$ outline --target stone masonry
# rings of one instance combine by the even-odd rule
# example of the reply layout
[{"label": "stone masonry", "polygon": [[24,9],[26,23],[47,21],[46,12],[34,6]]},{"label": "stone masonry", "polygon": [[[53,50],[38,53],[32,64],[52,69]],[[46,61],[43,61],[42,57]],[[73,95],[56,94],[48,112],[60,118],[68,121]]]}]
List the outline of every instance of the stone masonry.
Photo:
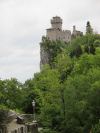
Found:
[{"label": "stone masonry", "polygon": [[[47,36],[46,34],[47,39],[52,40],[50,41],[54,40],[56,43],[56,39],[59,39],[63,42],[61,43],[68,42],[72,42],[70,41],[74,39],[72,38],[76,38],[77,35],[82,36],[83,36],[83,32],[79,31],[76,30],[75,26],[73,26],[73,31],[72,35],[70,30],[63,30],[62,32],[62,23],[63,23],[61,18],[59,16],[55,16],[55,18],[54,16],[52,20],[51,18],[51,28],[46,29],[47,31]],[[42,47],[41,46],[41,42],[39,43],[40,45],[40,71],[44,68],[47,63],[48,65],[48,60],[49,62],[48,58],[49,54],[46,52],[44,52],[44,48]],[[43,66],[41,64],[42,62]]]}]

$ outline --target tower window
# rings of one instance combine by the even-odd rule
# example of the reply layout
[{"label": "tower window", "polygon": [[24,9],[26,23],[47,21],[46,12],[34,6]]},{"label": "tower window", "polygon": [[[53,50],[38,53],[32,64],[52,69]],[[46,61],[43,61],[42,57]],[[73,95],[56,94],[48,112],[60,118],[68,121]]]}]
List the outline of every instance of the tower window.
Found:
[{"label": "tower window", "polygon": [[48,38],[49,40],[49,37]]},{"label": "tower window", "polygon": [[69,40],[69,37],[68,38]]}]

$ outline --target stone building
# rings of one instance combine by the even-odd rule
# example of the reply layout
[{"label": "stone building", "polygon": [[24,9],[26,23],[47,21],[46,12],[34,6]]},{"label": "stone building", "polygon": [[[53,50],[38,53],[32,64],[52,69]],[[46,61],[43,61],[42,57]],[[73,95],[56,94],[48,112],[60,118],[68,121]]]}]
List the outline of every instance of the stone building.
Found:
[{"label": "stone building", "polygon": [[[56,39],[59,39],[63,42],[61,43],[68,42],[72,42],[70,41],[78,35],[81,36],[83,35],[83,32],[79,31],[76,30],[75,26],[73,26],[73,31],[72,35],[70,30],[62,30],[62,25],[63,21],[62,20],[59,16],[55,16],[55,18],[54,16],[52,20],[51,18],[51,28],[46,29],[47,31],[47,36],[46,34],[47,39],[52,40],[50,41],[54,40],[56,43]],[[40,45],[40,71],[41,71],[43,67],[44,69],[46,62],[48,65],[49,61],[48,58],[49,54],[46,52],[44,52],[44,48],[42,47],[41,46],[41,42],[39,43]],[[41,65],[42,62],[43,65]]]}]

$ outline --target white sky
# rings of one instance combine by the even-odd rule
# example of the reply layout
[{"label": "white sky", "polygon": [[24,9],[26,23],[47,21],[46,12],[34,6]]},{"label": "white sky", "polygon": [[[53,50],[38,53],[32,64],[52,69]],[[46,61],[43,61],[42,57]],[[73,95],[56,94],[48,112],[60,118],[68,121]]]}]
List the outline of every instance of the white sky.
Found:
[{"label": "white sky", "polygon": [[45,35],[46,37],[46,29],[51,27],[50,19],[56,15],[60,16],[63,21],[62,28],[64,30],[70,30],[72,34],[73,29],[73,25],[75,25],[77,30],[81,31],[84,35],[85,34],[87,21],[90,21],[91,27],[95,30],[100,34],[100,0],[0,0],[0,76],[1,80],[10,79],[15,77],[19,82],[23,83],[28,79],[33,78],[35,72],[40,72],[40,46],[39,44],[42,40],[42,36]]}]

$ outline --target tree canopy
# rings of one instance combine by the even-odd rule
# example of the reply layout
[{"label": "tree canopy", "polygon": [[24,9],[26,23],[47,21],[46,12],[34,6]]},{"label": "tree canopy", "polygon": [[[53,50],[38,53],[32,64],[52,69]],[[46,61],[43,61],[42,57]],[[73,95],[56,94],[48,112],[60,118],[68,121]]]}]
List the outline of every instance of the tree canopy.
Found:
[{"label": "tree canopy", "polygon": [[33,113],[32,102],[34,99],[36,103],[36,111],[37,117],[35,118],[41,122],[41,126],[50,130],[50,133],[86,133],[98,131],[99,132],[100,106],[99,108],[100,102],[100,47],[99,43],[100,35],[87,33],[81,37],[78,36],[70,42],[63,43],[59,40],[55,41],[51,41],[44,37],[45,41],[40,44],[49,55],[49,63],[44,67],[40,73],[35,73],[33,78],[27,81],[23,84],[17,81],[17,79],[7,80],[4,81],[0,80],[0,105],[6,105],[7,108],[12,109],[29,114]]}]

